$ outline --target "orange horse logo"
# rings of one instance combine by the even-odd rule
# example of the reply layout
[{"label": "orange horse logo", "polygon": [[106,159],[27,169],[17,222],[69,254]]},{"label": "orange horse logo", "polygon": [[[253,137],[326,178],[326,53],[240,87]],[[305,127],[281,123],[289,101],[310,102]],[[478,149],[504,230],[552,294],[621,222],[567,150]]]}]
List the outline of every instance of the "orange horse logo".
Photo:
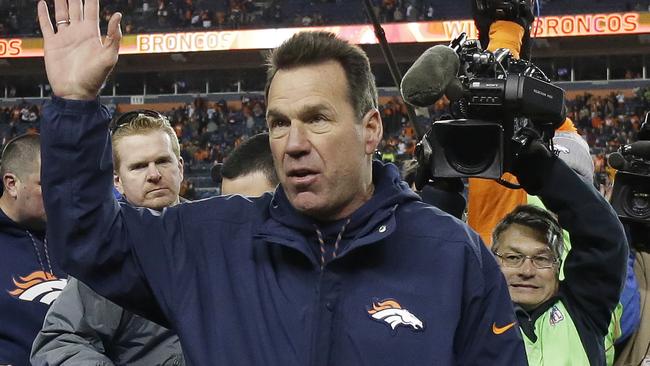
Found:
[{"label": "orange horse logo", "polygon": [[10,295],[24,301],[33,301],[37,300],[49,306],[58,296],[67,283],[67,279],[59,279],[52,274],[41,271],[36,271],[24,277],[19,276],[19,281],[12,277],[13,282],[16,287],[14,290],[8,291]]},{"label": "orange horse logo", "polygon": [[367,309],[368,314],[375,320],[387,324],[394,331],[399,325],[403,326],[410,327],[414,330],[421,330],[425,328],[423,322],[393,299],[385,299],[387,300],[373,302],[372,309]]}]

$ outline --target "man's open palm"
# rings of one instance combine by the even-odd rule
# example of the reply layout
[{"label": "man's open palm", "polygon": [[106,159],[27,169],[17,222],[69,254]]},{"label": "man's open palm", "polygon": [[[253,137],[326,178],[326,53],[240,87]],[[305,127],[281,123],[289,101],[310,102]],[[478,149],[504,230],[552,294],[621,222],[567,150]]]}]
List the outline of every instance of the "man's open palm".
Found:
[{"label": "man's open palm", "polygon": [[46,3],[42,0],[38,3],[38,13],[40,26],[44,40],[44,49],[46,72],[54,95],[68,99],[93,99],[97,96],[102,85],[118,60],[119,44],[122,36],[120,27],[121,13],[116,13],[109,19],[107,37],[102,41],[99,28],[99,7],[98,0],[86,0],[84,5],[81,0],[55,0],[55,19],[56,33],[50,19]]}]

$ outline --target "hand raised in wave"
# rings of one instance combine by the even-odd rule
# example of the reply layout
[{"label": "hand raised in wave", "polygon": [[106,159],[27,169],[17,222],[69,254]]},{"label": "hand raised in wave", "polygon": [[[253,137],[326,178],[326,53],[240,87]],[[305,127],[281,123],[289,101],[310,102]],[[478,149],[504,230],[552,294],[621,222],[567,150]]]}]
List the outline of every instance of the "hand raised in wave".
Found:
[{"label": "hand raised in wave", "polygon": [[113,14],[108,23],[108,29],[106,37],[102,40],[99,28],[99,7],[98,0],[86,0],[84,5],[81,0],[55,0],[55,20],[56,32],[50,19],[48,9],[44,0],[38,2],[38,17],[44,40],[44,49],[46,72],[54,95],[67,99],[90,100],[97,96],[102,85],[118,60],[119,44],[122,37],[120,22],[122,15],[118,13]]}]

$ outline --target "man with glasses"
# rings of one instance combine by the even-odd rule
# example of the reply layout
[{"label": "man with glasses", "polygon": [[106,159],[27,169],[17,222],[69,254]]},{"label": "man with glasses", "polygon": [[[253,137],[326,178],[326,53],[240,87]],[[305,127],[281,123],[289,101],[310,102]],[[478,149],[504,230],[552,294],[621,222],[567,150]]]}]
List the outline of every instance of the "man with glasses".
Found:
[{"label": "man with glasses", "polygon": [[[33,344],[31,359],[32,365],[126,364],[134,366],[163,365],[175,366],[184,364],[180,343],[175,332],[132,313],[96,293],[88,286],[71,277],[68,284],[48,312],[41,330]],[[128,205],[149,208],[159,212],[180,202],[179,191],[183,176],[183,160],[180,155],[180,148],[176,134],[166,118],[157,112],[149,110],[139,110],[125,113],[110,126],[114,167],[114,185]]]},{"label": "man with glasses", "polygon": [[[560,279],[561,259],[565,250],[562,229],[557,219],[548,211],[532,205],[519,206],[500,221],[493,232],[493,243],[491,250],[497,258],[507,282],[512,300],[515,306],[519,327],[524,339],[529,365],[605,365],[605,345],[612,347],[605,339],[613,312],[618,300],[625,273],[626,244],[624,237],[620,237],[620,223],[612,213],[612,209],[592,187],[581,182],[578,177],[565,171],[563,174],[557,174],[540,194],[545,203],[549,203],[559,215],[559,219],[571,236],[571,249],[564,264],[564,279]],[[560,189],[574,194],[551,194],[554,183],[564,181],[566,185]]]}]

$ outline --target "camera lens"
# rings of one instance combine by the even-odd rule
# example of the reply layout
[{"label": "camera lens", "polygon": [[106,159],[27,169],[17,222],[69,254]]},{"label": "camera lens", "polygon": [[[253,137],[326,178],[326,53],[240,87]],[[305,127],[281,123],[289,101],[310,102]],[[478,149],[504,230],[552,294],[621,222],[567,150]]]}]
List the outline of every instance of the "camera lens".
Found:
[{"label": "camera lens", "polygon": [[645,219],[650,218],[650,194],[647,189],[641,188],[643,187],[631,187],[627,193],[623,208],[628,215],[635,218],[641,219]]},{"label": "camera lens", "polygon": [[457,149],[447,150],[447,157],[448,161],[453,168],[459,172],[469,175],[477,175],[488,169],[492,164],[497,150],[491,146],[487,146],[482,149],[485,151],[475,151],[475,154],[471,154],[469,150]]},{"label": "camera lens", "polygon": [[460,125],[448,126],[439,129],[437,136],[442,143],[445,149],[445,157],[449,165],[458,172],[468,175],[477,175],[483,173],[492,165],[499,150],[500,136],[500,125],[492,124],[464,126]]}]

